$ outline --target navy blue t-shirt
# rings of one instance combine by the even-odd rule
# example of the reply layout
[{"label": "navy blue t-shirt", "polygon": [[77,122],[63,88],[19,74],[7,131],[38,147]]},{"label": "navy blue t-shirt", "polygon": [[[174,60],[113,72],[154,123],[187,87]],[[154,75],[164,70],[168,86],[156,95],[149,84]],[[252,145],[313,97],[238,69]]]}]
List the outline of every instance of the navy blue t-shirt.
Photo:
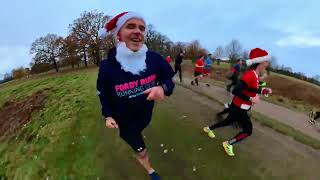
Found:
[{"label": "navy blue t-shirt", "polygon": [[152,87],[165,84],[165,95],[167,96],[171,95],[175,86],[172,80],[174,73],[170,65],[158,54],[154,52],[148,51],[146,57],[146,70],[142,72],[138,75],[134,75],[130,72],[126,72],[122,69],[120,64],[116,59],[116,50],[115,48],[110,51],[106,60],[101,61],[99,71],[97,82],[97,92],[99,96],[102,107],[102,114],[106,117],[112,117],[118,124],[120,128],[134,128],[143,129],[148,125],[151,119],[154,101],[147,101],[147,95],[143,94],[144,91]]}]

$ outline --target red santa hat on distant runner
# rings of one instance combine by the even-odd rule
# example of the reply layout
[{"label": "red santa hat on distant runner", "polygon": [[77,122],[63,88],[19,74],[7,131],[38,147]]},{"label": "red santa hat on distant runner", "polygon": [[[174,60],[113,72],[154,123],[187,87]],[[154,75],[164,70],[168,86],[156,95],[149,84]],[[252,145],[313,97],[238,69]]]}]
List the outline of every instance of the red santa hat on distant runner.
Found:
[{"label": "red santa hat on distant runner", "polygon": [[270,61],[271,60],[271,56],[268,55],[268,52],[262,49],[259,48],[255,48],[251,50],[249,55],[249,59],[247,60],[246,61],[247,66],[251,66],[251,65],[259,63],[266,61]]},{"label": "red santa hat on distant runner", "polygon": [[115,16],[104,25],[104,29],[100,31],[100,35],[110,35],[117,36],[120,30],[127,21],[133,18],[141,19],[146,25],[145,19],[139,14],[134,12],[130,12],[130,11],[128,12],[123,12]]}]

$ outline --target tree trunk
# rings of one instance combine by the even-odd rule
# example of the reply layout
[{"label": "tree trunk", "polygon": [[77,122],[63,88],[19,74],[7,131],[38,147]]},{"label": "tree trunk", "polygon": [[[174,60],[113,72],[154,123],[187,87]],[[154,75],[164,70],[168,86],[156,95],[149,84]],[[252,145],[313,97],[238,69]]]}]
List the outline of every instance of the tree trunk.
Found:
[{"label": "tree trunk", "polygon": [[52,60],[54,64],[54,67],[57,73],[59,71],[57,63],[54,57]]},{"label": "tree trunk", "polygon": [[96,53],[96,55],[97,64],[96,64],[98,68],[101,60],[100,57],[100,50],[98,49]]},{"label": "tree trunk", "polygon": [[86,50],[87,49],[83,48],[84,54],[84,59],[85,67],[87,67],[87,61]]}]

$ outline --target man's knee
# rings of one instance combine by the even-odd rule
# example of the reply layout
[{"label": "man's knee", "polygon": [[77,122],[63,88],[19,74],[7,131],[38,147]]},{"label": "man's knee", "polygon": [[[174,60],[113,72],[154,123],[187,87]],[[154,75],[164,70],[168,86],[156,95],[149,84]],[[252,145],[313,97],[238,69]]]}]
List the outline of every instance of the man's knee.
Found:
[{"label": "man's knee", "polygon": [[246,125],[243,127],[243,131],[246,135],[247,133],[247,136],[251,136],[252,134],[252,129],[253,131],[252,126],[253,125],[248,125],[250,124]]},{"label": "man's knee", "polygon": [[244,129],[244,133],[248,135],[246,136],[251,136],[252,134],[252,126],[251,128],[249,127]]},{"label": "man's knee", "polygon": [[144,159],[148,156],[147,151],[145,148],[143,151],[137,153],[136,155],[138,159]]}]

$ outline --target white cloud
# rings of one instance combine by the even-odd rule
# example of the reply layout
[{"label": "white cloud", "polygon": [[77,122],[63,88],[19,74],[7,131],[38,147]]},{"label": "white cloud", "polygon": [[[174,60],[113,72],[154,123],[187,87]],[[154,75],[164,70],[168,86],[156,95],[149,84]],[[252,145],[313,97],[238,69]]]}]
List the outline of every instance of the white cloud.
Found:
[{"label": "white cloud", "polygon": [[31,56],[29,53],[29,47],[27,46],[0,46],[0,79],[2,79],[4,74],[7,73],[11,72],[12,69],[22,66],[27,67],[31,61]]},{"label": "white cloud", "polygon": [[316,47],[320,47],[320,32],[318,28],[307,26],[309,25],[303,24],[294,23],[291,23],[287,24],[283,24],[282,26],[278,26],[276,29],[281,32],[284,36],[285,37],[282,37],[274,43],[279,47],[288,47],[305,48]]},{"label": "white cloud", "polygon": [[277,46],[282,47],[296,47],[300,48],[315,47],[320,47],[320,37],[313,36],[309,35],[289,35],[289,36],[279,39],[276,43]]},{"label": "white cloud", "polygon": [[[314,22],[317,22],[319,18],[319,9],[318,11],[319,4],[319,0],[310,0],[306,2],[304,1],[293,1],[289,4],[286,2],[277,8],[270,14],[269,18],[263,26],[274,31],[276,35],[274,44],[278,47],[288,47],[303,48],[320,47],[320,24]],[[277,4],[275,1],[273,4]]]}]

